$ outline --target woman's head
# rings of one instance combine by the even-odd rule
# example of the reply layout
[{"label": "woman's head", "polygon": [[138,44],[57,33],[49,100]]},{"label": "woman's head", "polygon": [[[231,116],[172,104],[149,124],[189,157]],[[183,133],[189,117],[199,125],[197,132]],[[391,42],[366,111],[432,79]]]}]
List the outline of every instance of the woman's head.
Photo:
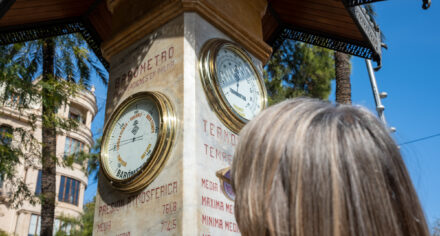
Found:
[{"label": "woman's head", "polygon": [[235,213],[239,227],[244,235],[429,235],[422,210],[397,146],[380,121],[366,110],[356,107],[332,104],[316,100],[302,98],[289,100],[268,108],[246,125],[240,133],[240,141],[235,151],[232,169],[232,178],[236,193]]}]

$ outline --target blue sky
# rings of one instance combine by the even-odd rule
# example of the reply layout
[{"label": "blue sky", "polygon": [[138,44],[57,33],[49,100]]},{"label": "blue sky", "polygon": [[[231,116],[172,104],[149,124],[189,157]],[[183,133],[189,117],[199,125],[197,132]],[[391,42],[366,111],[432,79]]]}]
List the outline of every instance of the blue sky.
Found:
[{"label": "blue sky", "polygon": [[[385,114],[389,125],[396,127],[397,131],[393,136],[399,144],[440,133],[440,78],[438,70],[440,69],[440,6],[435,0],[430,9],[426,11],[421,9],[422,0],[390,0],[374,4],[377,14],[377,22],[386,37],[385,41],[390,49],[383,51],[383,68],[376,75],[379,90],[388,92],[388,98],[382,100],[385,107]],[[440,219],[440,157],[438,149],[440,145],[440,135],[426,140],[401,146],[401,151],[426,214],[428,222],[432,224],[436,219]],[[375,112],[375,104],[364,59],[353,57],[352,62],[352,95],[353,103],[364,106]],[[100,82],[95,82],[99,111],[92,125],[93,134],[101,135],[103,123],[106,89]],[[91,178],[85,196],[85,202],[91,201],[96,193],[96,182]],[[334,100],[334,90],[329,100]]]},{"label": "blue sky", "polygon": [[[390,0],[374,4],[377,14],[377,21],[386,38],[385,41],[389,48],[383,51],[383,68],[375,74],[379,90],[388,92],[388,98],[382,100],[385,107],[385,116],[389,125],[396,127],[397,131],[394,135],[395,141],[399,144],[440,133],[440,77],[439,73],[440,65],[440,5],[434,0],[429,10],[421,10],[422,0]],[[428,222],[432,224],[436,219],[440,219],[440,157],[438,148],[440,147],[440,135],[426,140],[401,146],[401,152],[409,170],[415,187],[418,193],[426,214]],[[353,103],[365,106],[375,112],[375,104],[364,59],[359,58],[352,58],[352,95]]]}]

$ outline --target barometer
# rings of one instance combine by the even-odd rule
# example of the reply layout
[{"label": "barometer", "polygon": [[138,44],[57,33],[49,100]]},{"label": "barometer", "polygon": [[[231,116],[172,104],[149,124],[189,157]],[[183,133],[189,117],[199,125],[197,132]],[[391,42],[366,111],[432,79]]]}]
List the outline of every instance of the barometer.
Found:
[{"label": "barometer", "polygon": [[247,52],[235,43],[220,39],[215,39],[207,42],[202,49],[200,57],[200,72],[203,86],[211,106],[221,121],[230,129],[237,134],[244,125],[266,107],[267,101],[267,95],[264,82]]},{"label": "barometer", "polygon": [[164,165],[171,149],[174,138],[176,121],[170,101],[163,94],[156,92],[141,92],[133,95],[126,99],[115,111],[106,125],[102,142],[100,163],[104,174],[114,188],[128,192],[134,192],[140,190],[145,187],[154,180]]}]

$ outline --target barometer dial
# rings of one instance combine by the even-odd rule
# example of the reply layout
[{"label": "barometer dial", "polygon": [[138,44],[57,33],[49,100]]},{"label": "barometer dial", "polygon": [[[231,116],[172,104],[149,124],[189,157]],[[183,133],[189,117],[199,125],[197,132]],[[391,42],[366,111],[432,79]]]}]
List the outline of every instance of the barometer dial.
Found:
[{"label": "barometer dial", "polygon": [[150,92],[137,94],[126,100],[115,112],[106,128],[103,143],[101,150],[101,162],[104,173],[115,187],[123,190],[134,191],[152,181],[149,177],[154,178],[163,165],[169,151],[174,133],[175,120],[172,111],[172,107],[164,95]]},{"label": "barometer dial", "polygon": [[109,172],[113,178],[120,180],[124,180],[129,178],[139,172],[142,167],[150,158],[157,141],[158,135],[159,118],[158,109],[155,103],[151,100],[144,99],[146,100],[139,100],[129,105],[121,115],[110,131],[110,136],[109,143],[107,147],[108,155],[108,162]]}]

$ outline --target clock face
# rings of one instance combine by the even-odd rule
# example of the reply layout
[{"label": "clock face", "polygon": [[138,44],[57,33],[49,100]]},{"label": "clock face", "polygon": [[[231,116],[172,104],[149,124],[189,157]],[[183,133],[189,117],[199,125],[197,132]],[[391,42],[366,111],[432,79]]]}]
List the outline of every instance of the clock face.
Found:
[{"label": "clock face", "polygon": [[262,79],[251,58],[245,50],[235,43],[221,39],[211,39],[205,43],[201,51],[200,57],[199,68],[203,87],[211,108],[216,114],[220,121],[233,132],[238,133],[245,124],[265,108],[267,103],[267,93]]},{"label": "clock face", "polygon": [[218,51],[215,61],[217,82],[220,86],[221,93],[224,98],[232,109],[239,115],[246,120],[250,120],[260,112],[262,107],[261,101],[262,95],[262,90],[258,83],[259,83],[258,78],[251,64],[235,51],[225,46]]},{"label": "clock face", "polygon": [[141,99],[133,102],[126,107],[117,120],[115,120],[108,135],[108,143],[105,150],[108,154],[107,161],[108,172],[114,179],[121,180],[127,179],[138,173],[150,158],[158,139],[159,119],[159,115],[157,107],[153,100],[149,99]]}]

